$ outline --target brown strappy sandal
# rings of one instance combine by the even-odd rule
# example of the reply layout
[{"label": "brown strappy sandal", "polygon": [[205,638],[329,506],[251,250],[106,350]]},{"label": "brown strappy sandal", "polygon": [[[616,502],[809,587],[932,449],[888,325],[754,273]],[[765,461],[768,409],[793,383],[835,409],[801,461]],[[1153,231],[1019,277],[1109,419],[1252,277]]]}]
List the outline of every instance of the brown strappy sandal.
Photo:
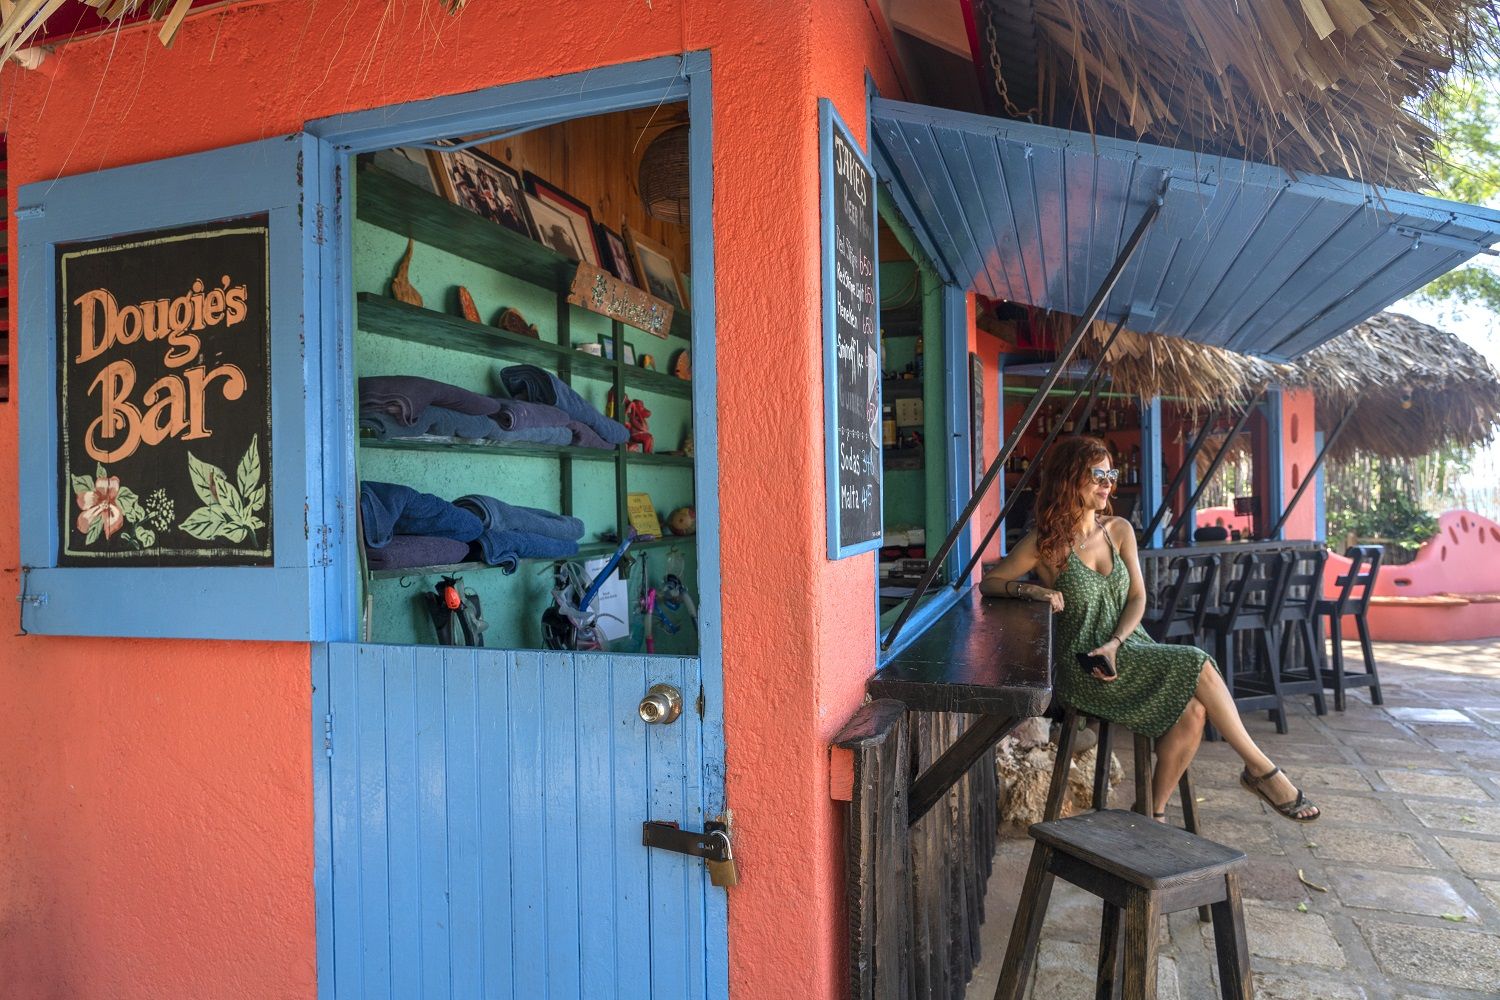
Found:
[{"label": "brown strappy sandal", "polygon": [[[1284,817],[1299,822],[1310,822],[1320,817],[1322,811],[1304,795],[1301,789],[1294,786],[1296,794],[1294,799],[1288,802],[1278,803],[1272,800],[1264,788],[1265,783],[1282,772],[1278,765],[1266,774],[1258,777],[1250,775],[1247,767],[1243,769],[1240,778],[1241,783],[1248,790],[1262,798]],[[1309,808],[1318,810],[1309,816],[1298,815]]]}]

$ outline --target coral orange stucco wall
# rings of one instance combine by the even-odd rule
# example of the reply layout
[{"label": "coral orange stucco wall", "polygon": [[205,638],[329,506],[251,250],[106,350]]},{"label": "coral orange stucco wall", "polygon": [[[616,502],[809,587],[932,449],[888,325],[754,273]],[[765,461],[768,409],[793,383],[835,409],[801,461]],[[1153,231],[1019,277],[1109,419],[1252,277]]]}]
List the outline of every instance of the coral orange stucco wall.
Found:
[{"label": "coral orange stucco wall", "polygon": [[[1311,392],[1288,390],[1281,393],[1282,407],[1282,503],[1289,503],[1304,476],[1308,474],[1317,455],[1315,398]],[[1317,485],[1310,486],[1288,518],[1283,532],[1287,539],[1313,539],[1316,534]],[[1272,524],[1280,512],[1270,511]]]},{"label": "coral orange stucco wall", "polygon": [[[876,10],[861,0],[791,3],[767,0],[573,0],[545,5],[471,4],[456,18],[438,14],[435,2],[280,0],[191,18],[169,51],[142,29],[66,46],[34,74],[5,69],[10,186],[289,133],[322,116],[701,48],[713,54],[723,591],[728,799],[735,812],[743,879],[730,898],[731,996],[759,1000],[832,996],[842,987],[841,820],[827,793],[826,741],[859,702],[874,659],[874,557],[828,562],[825,549],[818,245],[817,96],[829,96],[861,139],[866,68],[885,92],[900,94]],[[7,998],[308,997],[315,996],[309,652],[304,646],[21,638],[0,640],[0,983]],[[14,525],[17,413],[0,404],[0,525]],[[4,592],[18,594],[16,531],[0,526]]]}]

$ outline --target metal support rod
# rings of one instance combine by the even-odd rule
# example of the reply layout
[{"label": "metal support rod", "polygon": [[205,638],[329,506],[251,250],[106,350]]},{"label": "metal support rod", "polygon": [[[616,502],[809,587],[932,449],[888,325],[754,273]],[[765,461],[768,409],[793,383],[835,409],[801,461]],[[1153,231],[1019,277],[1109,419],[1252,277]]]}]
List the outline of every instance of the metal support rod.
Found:
[{"label": "metal support rod", "polygon": [[1102,380],[1096,380],[1089,394],[1085,405],[1076,422],[1073,436],[1080,436],[1086,433],[1086,426],[1098,400]]},{"label": "metal support rod", "polygon": [[1234,440],[1242,431],[1257,406],[1263,391],[1257,393],[1250,400],[1232,428],[1226,436],[1223,445],[1219,448],[1204,475],[1184,507],[1184,515],[1174,526],[1170,537],[1175,538],[1179,537],[1187,521],[1186,513],[1195,509],[1196,505],[1227,458]]},{"label": "metal support rod", "polygon": [[1046,397],[1071,359],[1083,337],[1102,309],[1162,208],[1163,196],[1159,194],[1147,207],[1143,215],[1059,354],[1056,364],[1028,405],[1021,418],[1006,440],[929,565],[918,585],[906,600],[896,620],[882,642],[882,649],[889,649],[915,610],[917,603],[926,592],[970,520],[986,492],[993,484]]},{"label": "metal support rod", "polygon": [[1034,460],[1026,469],[1013,490],[1008,491],[1001,510],[981,541],[972,551],[969,560],[954,582],[954,588],[960,588],[982,558],[983,553],[1003,524],[1017,500],[1038,472],[1042,459],[1058,437],[1064,422],[1086,389],[1092,388],[1090,399],[1095,398],[1103,379],[1103,362],[1124,324],[1123,319],[1116,323],[1089,371],[1064,408],[1062,415],[1044,440]]},{"label": "metal support rod", "polygon": [[1278,520],[1269,533],[1269,537],[1274,539],[1281,531],[1293,510],[1305,494],[1332,447],[1351,419],[1355,408],[1354,404],[1349,404],[1334,427],[1326,437],[1323,445],[1311,466],[1304,475],[1300,484]]},{"label": "metal support rod", "polygon": [[1212,430],[1224,411],[1221,406],[1212,412],[1199,431],[1190,445],[1180,466],[1174,476],[1172,482],[1164,492],[1160,504],[1146,526],[1138,537],[1142,539],[1149,539],[1164,517],[1173,497],[1186,481],[1190,471]]}]

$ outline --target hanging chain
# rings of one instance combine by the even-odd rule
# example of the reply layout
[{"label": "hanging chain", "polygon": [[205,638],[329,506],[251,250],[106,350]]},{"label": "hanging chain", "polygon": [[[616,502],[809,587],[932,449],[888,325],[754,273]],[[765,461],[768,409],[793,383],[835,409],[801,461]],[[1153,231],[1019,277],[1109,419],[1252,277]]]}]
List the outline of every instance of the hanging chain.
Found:
[{"label": "hanging chain", "polygon": [[986,26],[985,33],[990,66],[996,90],[1007,115],[1014,119],[1025,119],[1034,120],[1039,109],[1022,110],[1018,108],[1010,97],[1004,75],[1002,71],[997,32],[994,20],[986,4],[980,4]]}]

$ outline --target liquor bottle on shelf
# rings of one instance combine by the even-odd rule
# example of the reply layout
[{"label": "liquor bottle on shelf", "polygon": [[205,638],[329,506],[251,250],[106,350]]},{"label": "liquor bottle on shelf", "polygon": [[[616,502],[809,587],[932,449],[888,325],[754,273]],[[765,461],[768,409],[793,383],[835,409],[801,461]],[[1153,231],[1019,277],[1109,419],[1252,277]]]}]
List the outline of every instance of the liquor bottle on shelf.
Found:
[{"label": "liquor bottle on shelf", "polygon": [[924,371],[924,342],[923,335],[919,333],[915,347],[915,372],[918,378],[922,378]]},{"label": "liquor bottle on shelf", "polygon": [[1030,460],[1028,456],[1022,455],[1020,462],[1020,472],[1023,474],[1029,470],[1030,464]]},{"label": "liquor bottle on shelf", "polygon": [[1075,423],[1071,415],[1064,421],[1062,431],[1066,434],[1073,434],[1075,427]]},{"label": "liquor bottle on shelf", "polygon": [[882,424],[883,436],[883,446],[888,447],[895,447],[897,434],[894,404],[886,401],[882,406],[883,414]]},{"label": "liquor bottle on shelf", "polygon": [[1137,445],[1132,447],[1130,463],[1131,474],[1130,483],[1136,486],[1139,482],[1139,467],[1141,459],[1141,448]]}]

